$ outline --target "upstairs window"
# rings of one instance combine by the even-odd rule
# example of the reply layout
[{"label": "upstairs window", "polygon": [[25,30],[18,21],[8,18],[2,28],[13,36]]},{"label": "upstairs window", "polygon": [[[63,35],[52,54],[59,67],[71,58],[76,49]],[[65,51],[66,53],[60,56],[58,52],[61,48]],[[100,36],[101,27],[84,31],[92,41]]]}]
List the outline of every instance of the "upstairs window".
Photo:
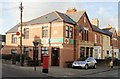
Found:
[{"label": "upstairs window", "polygon": [[69,35],[69,26],[66,25],[66,35],[65,35],[68,39]]},{"label": "upstairs window", "polygon": [[84,23],[86,23],[86,17],[84,17]]},{"label": "upstairs window", "polygon": [[88,30],[85,30],[85,41],[88,41]]},{"label": "upstairs window", "polygon": [[84,41],[88,41],[88,30],[84,30],[82,33],[82,40]]},{"label": "upstairs window", "polygon": [[103,39],[102,41],[103,37],[101,35],[100,37],[100,44],[104,43],[103,42]]},{"label": "upstairs window", "polygon": [[12,34],[12,39],[11,43],[17,43],[17,38],[16,34]]},{"label": "upstairs window", "polygon": [[24,28],[24,39],[29,39],[29,28]]},{"label": "upstairs window", "polygon": [[73,38],[73,27],[70,27],[70,38]]},{"label": "upstairs window", "polygon": [[47,38],[48,36],[48,26],[43,26],[42,29],[42,37]]},{"label": "upstairs window", "polygon": [[93,42],[97,43],[97,35],[95,33],[95,40],[94,38],[95,41]]}]

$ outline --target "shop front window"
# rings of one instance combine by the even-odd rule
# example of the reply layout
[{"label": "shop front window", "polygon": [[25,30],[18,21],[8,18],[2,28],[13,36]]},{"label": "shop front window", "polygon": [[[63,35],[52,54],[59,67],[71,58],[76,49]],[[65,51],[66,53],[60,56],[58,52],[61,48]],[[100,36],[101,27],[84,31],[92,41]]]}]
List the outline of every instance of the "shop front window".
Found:
[{"label": "shop front window", "polygon": [[43,62],[43,56],[44,54],[48,54],[48,48],[46,47],[42,47],[41,50],[41,62]]}]

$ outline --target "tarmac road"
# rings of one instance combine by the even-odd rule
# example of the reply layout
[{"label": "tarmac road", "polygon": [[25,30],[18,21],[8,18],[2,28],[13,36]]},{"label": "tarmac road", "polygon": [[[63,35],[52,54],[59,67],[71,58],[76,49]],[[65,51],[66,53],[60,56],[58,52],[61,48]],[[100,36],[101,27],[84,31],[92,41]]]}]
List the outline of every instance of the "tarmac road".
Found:
[{"label": "tarmac road", "polygon": [[[3,62],[2,67],[2,76],[5,77],[12,77],[11,79],[13,79],[13,77],[19,77],[21,78],[22,77],[25,77],[25,79],[31,79],[32,76],[34,79],[36,79],[35,77],[41,77],[43,79],[43,78],[47,78],[48,77],[49,79],[51,79],[49,78],[54,79],[58,77],[62,77],[62,79],[67,78],[69,77],[71,79],[70,77],[78,77],[78,79],[81,77],[88,77],[88,78],[85,79],[90,79],[89,77],[114,77],[113,79],[116,79],[114,78],[119,76],[118,75],[118,67],[113,67],[115,68],[111,69],[108,67],[106,67],[98,66],[97,69],[87,69],[89,70],[81,69],[77,69],[67,68],[53,67],[54,66],[50,67],[49,68],[49,73],[45,74],[47,73],[42,73],[42,69],[41,65],[40,67],[37,67],[37,71],[34,71],[34,67],[23,67],[10,64],[4,64]],[[39,79],[41,78],[37,78]]]}]

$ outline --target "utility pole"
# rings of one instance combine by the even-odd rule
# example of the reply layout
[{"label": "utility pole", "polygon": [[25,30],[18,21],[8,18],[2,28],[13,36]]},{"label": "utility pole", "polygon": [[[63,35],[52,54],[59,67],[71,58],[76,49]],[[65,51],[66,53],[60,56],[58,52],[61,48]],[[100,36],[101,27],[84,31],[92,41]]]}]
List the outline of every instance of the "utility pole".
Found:
[{"label": "utility pole", "polygon": [[19,8],[20,8],[20,27],[21,25],[20,30],[20,61],[21,67],[23,65],[22,62],[22,14],[23,10],[22,1]]}]

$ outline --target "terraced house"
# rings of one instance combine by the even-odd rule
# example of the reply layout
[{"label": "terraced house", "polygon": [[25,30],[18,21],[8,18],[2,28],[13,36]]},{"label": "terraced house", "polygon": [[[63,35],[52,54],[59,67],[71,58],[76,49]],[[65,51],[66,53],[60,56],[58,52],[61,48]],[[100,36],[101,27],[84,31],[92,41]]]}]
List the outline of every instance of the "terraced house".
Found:
[{"label": "terraced house", "polygon": [[[103,28],[104,31],[109,32],[107,31],[112,32],[108,34],[110,34],[110,39],[111,51],[107,51],[106,56],[110,56],[111,58],[112,55],[112,53],[115,58],[119,58],[119,54],[120,52],[119,51],[118,38],[117,32],[115,28],[112,28],[112,26],[108,24],[107,28]],[[112,51],[113,49],[113,53]]]},{"label": "terraced house", "polygon": [[107,51],[111,51],[112,47],[111,49],[110,42],[110,40],[111,32],[107,31],[105,31],[99,28],[99,21],[96,17],[94,20],[93,18],[91,22],[94,34],[94,58],[99,59],[105,59],[106,53]]},{"label": "terraced house", "polygon": [[[23,53],[32,58],[33,58],[33,41],[35,40],[39,41],[39,47],[38,51],[37,59],[41,61],[42,64],[43,60],[43,56],[44,54],[48,54],[49,56],[49,65],[53,66],[57,66],[64,67],[66,66],[65,62],[68,61],[72,61],[78,59],[76,58],[84,57],[95,56],[94,50],[95,46],[96,40],[98,40],[99,38],[99,43],[101,43],[101,44],[96,44],[96,45],[100,46],[98,48],[100,49],[101,53],[100,57],[95,57],[102,59],[104,54],[103,55],[102,48],[103,50],[102,43],[102,36],[105,34],[103,33],[97,33],[99,32],[94,30],[96,30],[96,26],[92,26],[92,24],[91,24],[87,14],[85,10],[78,11],[74,8],[71,8],[67,10],[66,13],[62,13],[57,11],[52,12],[42,16],[26,22],[23,22],[23,36],[22,40],[23,48]],[[20,49],[20,41],[19,36],[16,35],[16,32],[20,32],[20,26],[18,23],[16,26],[9,30],[6,34],[6,45],[4,50],[4,54],[11,54],[11,50],[16,49],[18,54],[19,54]],[[100,39],[97,35],[98,38],[96,38],[95,34],[100,35]],[[97,27],[98,30],[101,31],[101,30]]]}]

